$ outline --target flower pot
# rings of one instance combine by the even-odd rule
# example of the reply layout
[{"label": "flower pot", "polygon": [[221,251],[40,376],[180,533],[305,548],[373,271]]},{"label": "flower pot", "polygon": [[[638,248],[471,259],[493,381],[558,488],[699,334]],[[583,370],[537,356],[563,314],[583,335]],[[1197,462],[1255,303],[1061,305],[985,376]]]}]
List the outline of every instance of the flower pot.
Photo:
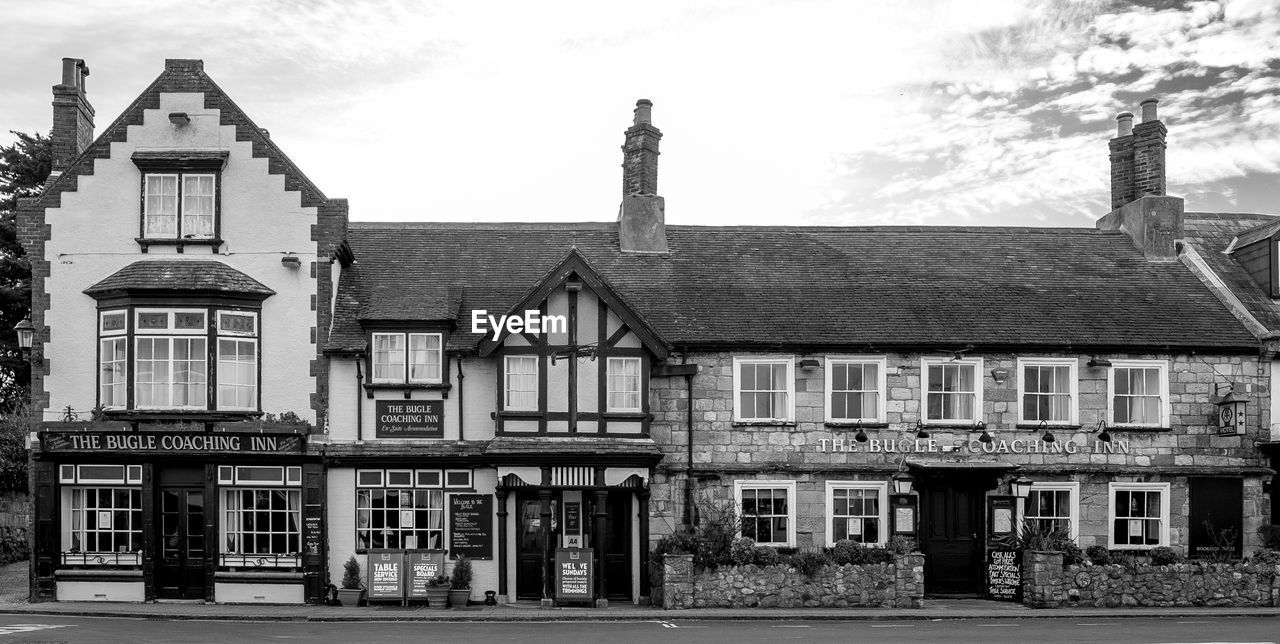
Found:
[{"label": "flower pot", "polygon": [[359,589],[340,589],[337,591],[340,602],[343,607],[355,607],[359,606],[365,593],[365,589],[361,588]]},{"label": "flower pot", "polygon": [[470,596],[470,588],[464,589],[450,589],[448,592],[449,605],[454,608],[463,608],[467,606]]},{"label": "flower pot", "polygon": [[428,586],[425,590],[429,608],[442,610],[446,608],[446,603],[448,598],[449,590],[447,586],[442,586],[436,587],[432,586]]}]

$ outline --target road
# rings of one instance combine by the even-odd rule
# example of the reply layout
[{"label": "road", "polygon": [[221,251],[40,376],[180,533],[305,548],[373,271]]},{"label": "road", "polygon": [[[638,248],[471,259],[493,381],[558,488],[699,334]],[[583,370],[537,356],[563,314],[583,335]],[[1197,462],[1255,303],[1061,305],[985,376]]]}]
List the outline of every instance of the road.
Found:
[{"label": "road", "polygon": [[986,620],[814,621],[695,621],[675,619],[640,622],[554,622],[520,623],[466,622],[248,622],[65,617],[46,615],[0,615],[0,642],[87,643],[172,643],[232,642],[238,644],[257,642],[355,643],[488,642],[522,642],[556,644],[606,641],[610,643],[683,641],[735,644],[789,640],[808,642],[857,642],[897,644],[928,642],[1007,644],[1074,642],[1132,644],[1177,644],[1275,642],[1280,641],[1280,618],[1227,618],[1111,619],[1051,618]]}]

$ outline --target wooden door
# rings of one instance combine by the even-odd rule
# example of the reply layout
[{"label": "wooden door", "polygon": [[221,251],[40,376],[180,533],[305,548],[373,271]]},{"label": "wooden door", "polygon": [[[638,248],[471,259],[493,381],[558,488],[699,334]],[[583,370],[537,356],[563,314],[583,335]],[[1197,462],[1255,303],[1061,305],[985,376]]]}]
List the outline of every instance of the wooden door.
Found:
[{"label": "wooden door", "polygon": [[608,496],[605,523],[605,533],[602,540],[598,540],[602,549],[606,591],[605,597],[611,599],[624,599],[628,601],[632,599],[631,557],[632,545],[632,492],[610,492]]},{"label": "wooden door", "polygon": [[157,597],[164,599],[205,599],[205,559],[206,555],[204,526],[205,506],[205,491],[203,487],[176,486],[163,486],[159,488],[158,504],[156,577]]},{"label": "wooden door", "polygon": [[[553,548],[547,548],[545,533],[542,524],[540,502],[535,494],[519,494],[517,498],[517,512],[516,595],[518,599],[541,599],[543,595],[543,575],[544,562]],[[553,517],[557,505],[553,499]]]},{"label": "wooden door", "polygon": [[983,545],[982,536],[984,532],[982,510],[983,489],[972,486],[945,486],[921,488],[921,546],[926,556],[925,567],[926,592],[933,594],[977,594],[981,587],[983,565],[982,558]]}]

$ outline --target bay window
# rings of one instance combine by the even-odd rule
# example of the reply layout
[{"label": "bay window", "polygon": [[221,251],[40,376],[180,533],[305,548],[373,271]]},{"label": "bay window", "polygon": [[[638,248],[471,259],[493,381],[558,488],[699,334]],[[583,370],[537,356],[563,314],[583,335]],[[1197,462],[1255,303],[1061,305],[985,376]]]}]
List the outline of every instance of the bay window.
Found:
[{"label": "bay window", "polygon": [[356,543],[359,550],[374,548],[440,549],[444,547],[444,497],[442,472],[438,470],[376,469],[357,471],[356,508]]}]

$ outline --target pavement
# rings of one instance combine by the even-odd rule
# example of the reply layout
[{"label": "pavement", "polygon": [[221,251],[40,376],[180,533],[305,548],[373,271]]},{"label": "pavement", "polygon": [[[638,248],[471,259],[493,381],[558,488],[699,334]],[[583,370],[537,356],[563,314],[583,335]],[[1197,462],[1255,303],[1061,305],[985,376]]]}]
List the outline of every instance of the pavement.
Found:
[{"label": "pavement", "polygon": [[218,604],[183,601],[143,603],[105,602],[28,602],[28,562],[0,566],[0,614],[118,617],[171,620],[280,621],[311,622],[359,622],[412,621],[435,622],[663,621],[671,619],[729,621],[787,620],[809,621],[1027,619],[1221,617],[1280,617],[1280,607],[1239,608],[1233,607],[1111,608],[1078,607],[1055,609],[1033,609],[1019,604],[978,599],[926,598],[923,609],[886,609],[882,608],[726,609],[717,608],[674,610],[615,603],[603,609],[576,607],[541,608],[535,601],[442,610],[413,606],[376,605],[353,608],[309,605]]}]

